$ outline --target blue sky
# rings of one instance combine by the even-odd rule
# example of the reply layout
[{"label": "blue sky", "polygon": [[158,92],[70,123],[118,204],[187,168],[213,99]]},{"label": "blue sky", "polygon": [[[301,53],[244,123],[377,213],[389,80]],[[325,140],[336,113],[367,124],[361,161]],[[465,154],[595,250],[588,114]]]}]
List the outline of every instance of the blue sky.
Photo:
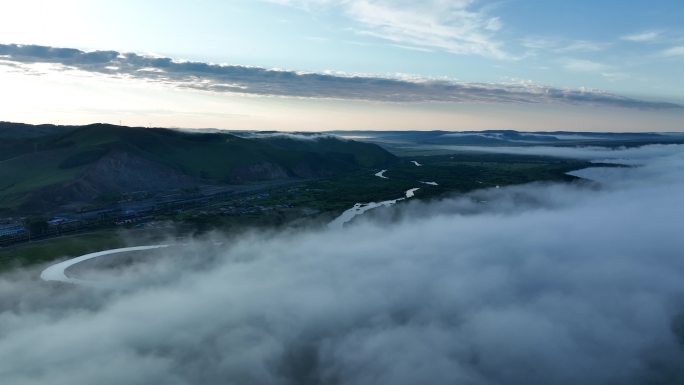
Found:
[{"label": "blue sky", "polygon": [[325,0],[219,1],[129,1],[106,2],[80,0],[60,1],[26,0],[2,3],[4,21],[0,26],[0,44],[29,44],[75,48],[85,51],[106,50],[163,56],[179,60],[284,69],[296,71],[404,79],[434,79],[446,81],[540,86],[574,90],[595,89],[626,97],[649,101],[684,103],[684,26],[684,2],[672,0],[648,1],[604,1],[516,0],[490,1],[454,0],[450,1],[360,0],[332,1]]}]

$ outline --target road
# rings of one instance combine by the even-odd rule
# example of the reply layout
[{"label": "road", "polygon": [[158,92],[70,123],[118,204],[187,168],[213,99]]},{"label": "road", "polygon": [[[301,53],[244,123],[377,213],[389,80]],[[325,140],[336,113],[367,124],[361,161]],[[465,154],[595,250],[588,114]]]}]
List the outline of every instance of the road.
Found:
[{"label": "road", "polygon": [[66,275],[66,269],[81,262],[103,256],[134,251],[148,250],[152,249],[165,248],[170,245],[162,244],[160,245],[138,246],[106,250],[83,255],[78,257],[72,258],[50,266],[41,272],[41,280],[48,281],[61,282],[87,286],[95,286],[98,284],[93,281],[79,279],[70,277]]}]

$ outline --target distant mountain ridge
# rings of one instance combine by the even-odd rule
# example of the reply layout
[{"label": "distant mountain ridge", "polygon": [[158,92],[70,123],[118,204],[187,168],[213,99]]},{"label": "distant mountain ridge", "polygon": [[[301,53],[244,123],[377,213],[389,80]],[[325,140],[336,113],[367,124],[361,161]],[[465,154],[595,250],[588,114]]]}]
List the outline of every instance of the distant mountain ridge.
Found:
[{"label": "distant mountain ridge", "polygon": [[594,132],[552,131],[530,132],[511,130],[455,131],[433,130],[435,131],[331,131],[330,133],[344,137],[355,138],[362,141],[381,144],[395,144],[404,143],[444,145],[479,146],[494,146],[498,145],[513,146],[538,145],[570,146],[581,145],[628,145],[632,143],[659,143],[680,142],[684,141],[684,133],[625,132]]},{"label": "distant mountain ridge", "polygon": [[227,133],[194,133],[162,128],[147,128],[97,124],[78,126],[31,125],[2,122],[0,126],[0,208],[36,208],[67,204],[71,202],[90,202],[106,194],[177,189],[210,184],[224,185],[276,180],[324,177],[366,168],[376,168],[390,164],[396,160],[395,156],[376,145],[326,136],[310,140],[299,140],[289,137],[272,137],[246,138]]}]

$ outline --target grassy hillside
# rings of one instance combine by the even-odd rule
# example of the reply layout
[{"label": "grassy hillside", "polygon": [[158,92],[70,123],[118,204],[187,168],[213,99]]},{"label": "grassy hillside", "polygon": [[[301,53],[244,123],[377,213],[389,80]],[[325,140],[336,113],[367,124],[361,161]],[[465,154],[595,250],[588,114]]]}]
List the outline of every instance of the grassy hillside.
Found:
[{"label": "grassy hillside", "polygon": [[2,139],[24,139],[41,137],[71,131],[74,126],[62,126],[49,124],[35,125],[20,123],[16,123],[0,121],[0,131]]},{"label": "grassy hillside", "polygon": [[172,189],[204,184],[235,184],[282,179],[329,176],[371,167],[379,167],[395,162],[395,157],[376,145],[329,138],[306,140],[267,138],[246,138],[224,133],[191,133],[159,128],[138,128],[99,124],[76,127],[66,127],[22,135],[20,130],[32,131],[32,125],[11,126],[0,124],[0,187],[0,209],[29,208],[47,204],[63,204],[72,201],[90,201],[106,193]]}]

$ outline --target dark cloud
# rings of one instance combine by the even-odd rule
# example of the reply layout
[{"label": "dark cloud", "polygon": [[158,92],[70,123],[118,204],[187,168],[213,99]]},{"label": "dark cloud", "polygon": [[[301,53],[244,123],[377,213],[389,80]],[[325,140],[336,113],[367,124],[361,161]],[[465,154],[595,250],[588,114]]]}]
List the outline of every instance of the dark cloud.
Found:
[{"label": "dark cloud", "polygon": [[244,235],[229,242],[197,241],[182,248],[164,250],[164,257],[118,271],[101,272],[92,276],[99,279],[118,273],[118,290],[55,286],[37,281],[38,271],[22,271],[0,277],[0,378],[7,384],[296,384],[667,384],[684,383],[684,285],[683,237],[684,147],[668,146],[611,152],[613,159],[629,159],[632,166],[587,173],[601,184],[536,184],[481,191],[432,203],[412,202],[361,220],[346,229]]},{"label": "dark cloud", "polygon": [[178,86],[209,91],[261,95],[384,101],[389,102],[438,102],[553,103],[594,105],[644,109],[662,109],[683,108],[678,104],[638,100],[598,91],[572,90],[522,84],[461,83],[435,80],[408,80],[361,76],[343,76],[275,70],[253,67],[211,64],[199,62],[179,62],[171,59],[110,51],[85,52],[77,49],[11,44],[0,46],[0,59],[6,63],[52,63],[80,70],[116,76],[127,76],[139,79],[163,82]]}]

